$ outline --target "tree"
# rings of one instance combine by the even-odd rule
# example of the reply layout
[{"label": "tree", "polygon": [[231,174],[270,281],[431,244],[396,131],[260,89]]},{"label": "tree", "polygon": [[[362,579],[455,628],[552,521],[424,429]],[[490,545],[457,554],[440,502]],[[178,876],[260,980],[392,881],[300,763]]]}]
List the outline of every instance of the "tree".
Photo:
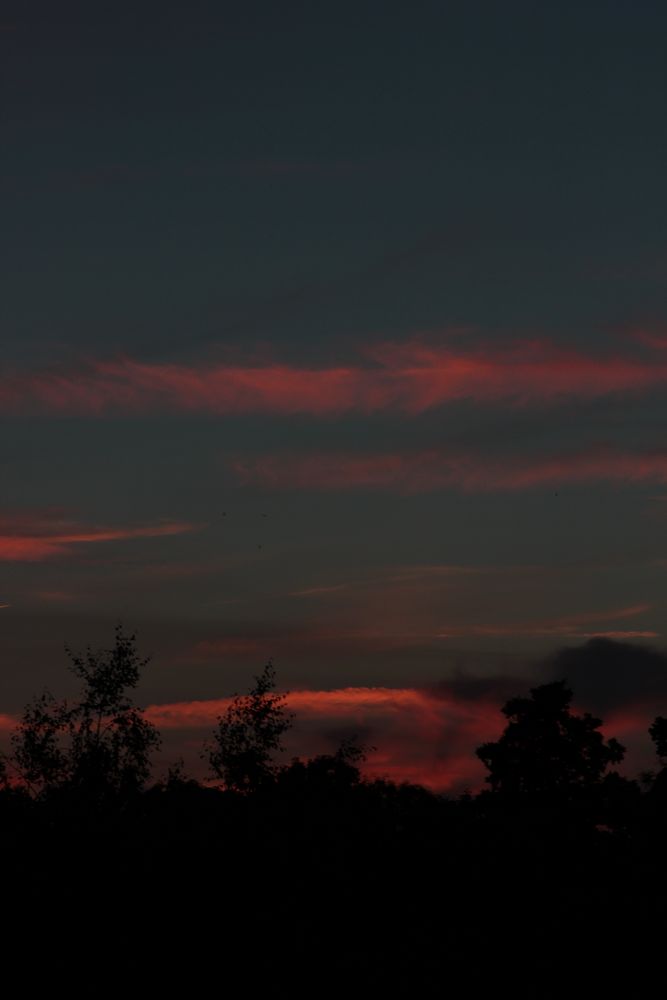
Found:
[{"label": "tree", "polygon": [[660,767],[659,771],[647,770],[642,773],[640,779],[653,799],[663,803],[667,802],[667,719],[658,715],[649,728],[649,734],[654,744]]},{"label": "tree", "polygon": [[656,753],[663,767],[667,766],[667,719],[663,717],[658,716],[649,728],[649,733],[655,745]]},{"label": "tree", "polygon": [[275,694],[275,670],[270,660],[259,676],[255,677],[255,685],[246,696],[235,695],[225,713],[218,718],[217,727],[211,740],[206,742],[202,756],[208,760],[212,773],[226,789],[241,792],[251,792],[273,781],[277,770],[272,756],[283,748],[282,736],[291,727],[293,716],[286,711],[287,696]]},{"label": "tree", "polygon": [[556,681],[530,690],[531,698],[517,697],[507,702],[502,711],[509,721],[504,733],[497,742],[486,743],[476,749],[476,753],[490,772],[486,779],[494,791],[505,796],[551,800],[573,799],[599,785],[608,766],[622,761],[626,749],[613,738],[606,742],[599,731],[602,721],[587,713],[582,716],[573,714],[570,709],[572,693],[564,681]]},{"label": "tree", "polygon": [[161,742],[158,731],[133,704],[127,692],[136,687],[142,670],[149,661],[139,657],[135,648],[136,636],[124,634],[122,626],[117,625],[114,648],[93,652],[89,646],[83,655],[76,654],[66,647],[71,663],[70,669],[84,684],[77,701],[58,700],[47,690],[25,708],[21,722],[11,738],[13,753],[8,762],[36,795],[59,789],[81,792],[91,800],[110,794],[127,794],[141,789],[149,776],[151,752],[159,747]]}]

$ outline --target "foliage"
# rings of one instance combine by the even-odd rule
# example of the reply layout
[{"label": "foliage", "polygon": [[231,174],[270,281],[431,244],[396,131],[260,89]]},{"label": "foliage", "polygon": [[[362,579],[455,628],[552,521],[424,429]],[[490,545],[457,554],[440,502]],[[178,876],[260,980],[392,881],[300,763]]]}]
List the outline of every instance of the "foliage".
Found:
[{"label": "foliage", "polygon": [[273,755],[283,749],[282,736],[291,727],[293,716],[286,711],[286,695],[275,694],[275,670],[270,660],[255,680],[255,685],[247,695],[235,696],[224,714],[220,717],[212,739],[205,744],[203,757],[208,760],[212,773],[226,789],[241,792],[252,792],[272,781],[277,773]]},{"label": "foliage", "polygon": [[12,737],[13,755],[9,762],[35,794],[64,788],[80,791],[92,797],[110,793],[126,793],[139,790],[149,777],[151,752],[159,747],[161,741],[157,730],[132,703],[127,691],[135,687],[148,660],[139,658],[135,646],[136,636],[125,634],[121,625],[116,627],[114,648],[95,652],[89,646],[84,655],[77,655],[66,647],[71,663],[70,669],[83,683],[82,691],[77,701],[58,700],[47,690],[25,708],[21,722]]},{"label": "foliage", "polygon": [[360,765],[366,761],[368,751],[376,749],[357,744],[351,737],[342,740],[336,751],[331,754],[321,754],[307,760],[296,758],[287,766],[282,768],[278,776],[281,789],[293,792],[298,791],[312,793],[334,794],[336,791],[347,790],[360,784],[362,779]]},{"label": "foliage", "polygon": [[649,728],[649,733],[655,745],[657,755],[660,761],[663,766],[667,765],[667,720],[663,717],[658,716]]},{"label": "foliage", "polygon": [[502,710],[509,722],[498,742],[487,743],[477,748],[476,753],[490,772],[486,779],[495,791],[511,797],[567,798],[598,785],[609,765],[621,762],[626,749],[613,738],[606,742],[598,730],[603,722],[587,713],[582,716],[573,714],[570,709],[572,693],[562,680],[531,689],[530,698],[520,697],[509,700]]}]

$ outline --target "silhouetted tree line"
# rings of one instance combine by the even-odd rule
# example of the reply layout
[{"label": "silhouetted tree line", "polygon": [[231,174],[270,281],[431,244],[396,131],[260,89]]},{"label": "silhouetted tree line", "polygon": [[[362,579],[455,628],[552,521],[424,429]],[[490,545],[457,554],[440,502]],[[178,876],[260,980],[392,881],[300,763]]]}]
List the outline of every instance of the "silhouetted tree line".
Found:
[{"label": "silhouetted tree line", "polygon": [[27,706],[2,760],[0,806],[6,956],[32,955],[31,976],[116,979],[127,989],[134,974],[171,987],[184,975],[192,992],[214,967],[218,983],[253,988],[406,992],[428,995],[508,986],[518,996],[552,996],[572,987],[575,965],[602,990],[631,973],[635,982],[661,973],[667,882],[667,719],[658,716],[650,726],[660,768],[639,782],[617,773],[626,748],[601,734],[601,719],[572,712],[572,693],[565,680],[544,684],[504,704],[504,733],[475,751],[487,769],[487,789],[476,795],[438,796],[418,786],[363,777],[365,748],[347,740],[334,753],[281,765],[275,760],[293,720],[269,662],[248,694],[234,697],[202,750],[212,781],[201,784],[174,766],[162,780],[150,782],[152,757],[161,736],[130,697],[147,662],[137,654],[135,638],[118,627],[112,649],[80,655],[67,651],[82,691],[72,702],[44,693]]}]

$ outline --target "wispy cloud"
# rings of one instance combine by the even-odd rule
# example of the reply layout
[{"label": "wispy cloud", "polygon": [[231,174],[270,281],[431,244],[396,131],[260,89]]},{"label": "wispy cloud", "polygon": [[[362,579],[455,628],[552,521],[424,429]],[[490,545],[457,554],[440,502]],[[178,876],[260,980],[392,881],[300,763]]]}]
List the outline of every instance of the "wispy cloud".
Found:
[{"label": "wispy cloud", "polygon": [[326,454],[273,454],[230,459],[229,465],[241,483],[272,489],[304,489],[328,491],[358,489],[391,490],[405,494],[427,492],[453,488],[468,492],[507,491],[602,481],[633,483],[667,483],[667,450],[644,452],[620,451],[604,445],[574,452],[551,455],[490,455],[473,452],[437,450],[375,454],[334,453]]},{"label": "wispy cloud", "polygon": [[325,586],[317,586],[294,591],[290,592],[289,596],[298,597],[316,597],[325,594],[329,594],[349,589],[350,585],[343,583]]},{"label": "wispy cloud", "polygon": [[372,655],[402,652],[408,659],[412,651],[451,648],[450,640],[519,639],[553,640],[584,639],[604,636],[617,639],[656,638],[660,634],[650,627],[653,623],[624,626],[627,620],[649,615],[655,610],[651,604],[639,603],[623,607],[566,614],[546,619],[538,617],[520,620],[475,620],[468,611],[457,620],[443,621],[438,610],[430,606],[425,612],[411,593],[391,583],[385,590],[379,581],[376,600],[369,602],[355,601],[351,612],[347,608],[342,615],[323,613],[321,621],[286,624],[257,623],[197,642],[191,649],[192,659],[207,661],[216,659],[256,663],[269,657],[287,658],[323,654],[343,657],[360,653]]},{"label": "wispy cloud", "polygon": [[46,514],[22,515],[0,515],[0,561],[31,562],[46,560],[69,552],[78,545],[95,544],[143,538],[173,536],[196,530],[196,525],[183,522],[165,521],[149,525],[117,527],[85,526],[68,521],[59,516],[50,517]]},{"label": "wispy cloud", "polygon": [[[92,360],[75,367],[4,372],[0,379],[0,411],[16,413],[42,412],[101,416],[114,413],[177,412],[308,414],[319,416],[392,410],[416,414],[463,398],[478,402],[541,405],[578,399],[594,399],[611,394],[644,392],[667,384],[667,365],[659,338],[639,346],[644,353],[593,354],[559,347],[542,337],[528,341],[470,347],[426,343],[419,340],[370,346],[360,356],[342,364],[305,367],[271,361],[248,364],[171,364],[144,362],[131,358]],[[653,349],[655,356],[646,357],[646,349]]]},{"label": "wispy cloud", "polygon": [[541,637],[584,638],[603,637],[620,639],[635,638],[655,638],[660,634],[648,629],[632,630],[606,629],[600,630],[590,630],[590,626],[596,623],[606,623],[641,616],[651,611],[653,606],[649,604],[638,604],[621,608],[599,611],[587,611],[544,621],[522,622],[478,623],[446,626],[442,631],[437,633],[437,637],[445,639],[468,636],[511,637]]},{"label": "wispy cloud", "polygon": [[58,604],[71,602],[76,599],[76,595],[70,592],[59,590],[39,590],[34,592],[32,596],[41,602]]},{"label": "wispy cloud", "polygon": [[656,638],[660,637],[660,633],[649,630],[608,630],[606,631],[582,632],[578,634],[583,638],[605,638],[617,640],[626,640],[642,638]]},{"label": "wispy cloud", "polygon": [[[394,584],[425,583],[433,583],[453,579],[501,572],[505,574],[517,571],[517,567],[508,567],[470,566],[447,564],[423,564],[425,565],[389,566],[383,571],[362,574],[356,579],[303,587],[289,592],[290,597],[314,597],[347,591],[372,590]],[[526,567],[520,567],[518,571],[525,571]]]}]

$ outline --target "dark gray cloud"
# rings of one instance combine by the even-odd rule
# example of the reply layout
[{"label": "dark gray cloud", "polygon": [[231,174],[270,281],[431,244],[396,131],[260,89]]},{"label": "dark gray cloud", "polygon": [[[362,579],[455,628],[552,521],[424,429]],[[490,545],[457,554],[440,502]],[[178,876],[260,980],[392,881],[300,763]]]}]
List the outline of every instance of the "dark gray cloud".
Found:
[{"label": "dark gray cloud", "polygon": [[652,705],[657,715],[661,705],[667,711],[667,653],[651,646],[618,641],[605,638],[593,638],[581,646],[560,649],[550,657],[547,663],[547,672],[550,679],[565,678],[573,690],[576,702],[595,712],[624,709],[636,705]]}]

